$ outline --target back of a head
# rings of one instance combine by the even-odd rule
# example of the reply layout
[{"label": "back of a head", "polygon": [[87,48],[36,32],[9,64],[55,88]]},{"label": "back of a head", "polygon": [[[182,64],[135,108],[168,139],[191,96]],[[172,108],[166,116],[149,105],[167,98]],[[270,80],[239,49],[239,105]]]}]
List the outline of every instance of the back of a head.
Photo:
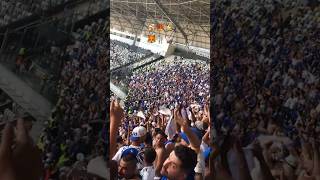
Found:
[{"label": "back of a head", "polygon": [[124,155],[121,159],[125,162],[131,165],[135,165],[136,166],[138,161],[137,160],[134,154],[129,154],[131,153]]},{"label": "back of a head", "polygon": [[181,162],[181,168],[187,172],[192,172],[195,167],[197,163],[197,155],[195,151],[188,147],[181,145],[174,147],[174,152],[177,157],[178,157]]},{"label": "back of a head", "polygon": [[156,158],[156,152],[154,148],[146,148],[144,152],[144,158],[145,162],[149,164],[154,162]]}]

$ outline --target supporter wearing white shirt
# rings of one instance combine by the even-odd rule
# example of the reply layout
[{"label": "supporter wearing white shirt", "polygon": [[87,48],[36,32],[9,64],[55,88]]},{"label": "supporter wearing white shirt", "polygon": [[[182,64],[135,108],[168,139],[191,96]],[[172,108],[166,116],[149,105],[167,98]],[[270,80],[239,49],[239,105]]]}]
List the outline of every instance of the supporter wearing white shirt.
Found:
[{"label": "supporter wearing white shirt", "polygon": [[[139,127],[134,128],[132,132],[132,136],[130,137],[131,143],[132,141],[131,145],[127,146],[124,146],[119,149],[112,159],[113,160],[118,162],[119,163],[121,159],[122,155],[124,151],[130,148],[134,148],[138,150],[139,153],[143,151],[142,150],[141,143],[144,142],[143,138],[145,137],[146,133],[147,132],[145,128],[141,126],[137,126]],[[144,168],[143,167],[143,162],[139,161],[138,165],[137,163],[137,168],[140,169]]]}]

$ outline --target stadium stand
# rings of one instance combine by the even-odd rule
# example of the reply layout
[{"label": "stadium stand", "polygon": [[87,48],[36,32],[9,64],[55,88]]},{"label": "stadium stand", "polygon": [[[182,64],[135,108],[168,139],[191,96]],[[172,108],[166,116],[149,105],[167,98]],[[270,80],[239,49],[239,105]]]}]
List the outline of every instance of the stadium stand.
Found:
[{"label": "stadium stand", "polygon": [[[133,7],[131,2],[119,1],[111,1],[111,33],[113,39],[111,43],[111,66],[116,67],[111,72],[111,81],[116,87],[124,86],[126,96],[118,98],[116,88],[112,94],[110,112],[110,136],[109,149],[111,162],[108,167],[113,178],[118,179],[199,179],[209,178],[209,155],[211,151],[210,145],[209,110],[209,55],[208,50],[209,36],[205,36],[209,21],[207,1],[185,3],[178,1],[163,2],[157,1],[150,3],[143,1],[136,1]],[[179,29],[171,38],[168,32],[163,31],[150,33],[151,26],[160,27],[169,22]],[[153,54],[145,58],[137,57],[140,48],[150,50]],[[198,10],[203,12],[202,20],[185,12],[189,11],[195,12]],[[148,34],[154,35],[154,41],[150,42]],[[169,168],[178,168],[175,175]],[[173,162],[179,162],[176,167],[172,167]],[[153,17],[154,10],[159,17]],[[119,40],[123,45],[119,48]],[[190,32],[188,36],[184,31]],[[197,31],[197,35],[191,33]],[[198,59],[199,55],[204,57]],[[183,17],[188,18],[183,21]]]},{"label": "stadium stand", "polygon": [[[319,5],[311,4],[306,1],[268,1],[216,1],[211,10],[212,24],[212,52],[214,77],[212,87],[215,94],[213,98],[213,124],[220,135],[232,134],[231,138],[225,138],[224,143],[217,140],[214,142],[224,144],[220,150],[228,153],[223,156],[229,160],[216,173],[223,172],[226,168],[230,169],[229,173],[223,173],[217,174],[222,178],[243,179],[314,179],[319,178],[319,141],[320,125],[318,120],[319,112],[319,31]],[[237,148],[230,148],[229,143],[236,144]],[[239,167],[247,167],[241,171]],[[231,142],[235,139],[236,143]]]},{"label": "stadium stand", "polygon": [[[50,116],[36,121],[38,131],[43,130],[39,137],[34,138],[35,143],[43,152],[42,158],[44,166],[42,179],[77,179],[81,178],[92,179],[107,179],[106,156],[107,131],[106,122],[107,115],[106,100],[108,88],[108,80],[107,75],[109,64],[109,23],[106,18],[109,6],[106,0],[83,1],[63,0],[49,0],[39,1],[5,1],[0,3],[6,9],[0,8],[0,22],[0,38],[2,43],[1,50],[1,66],[13,72],[12,74],[21,79],[26,85],[31,87],[32,93],[37,93],[51,102],[54,106]],[[11,119],[22,115],[10,115],[11,108],[10,102],[3,101],[1,108],[2,119]],[[22,93],[17,95],[22,100],[27,93]],[[3,21],[1,14],[7,14]],[[8,105],[10,108],[2,111]]]},{"label": "stadium stand", "polygon": [[138,60],[140,60],[149,54],[148,51],[140,48],[135,50],[136,51],[131,50],[129,45],[116,41],[112,40],[110,45],[111,49],[110,50],[110,63],[111,61],[110,68],[113,69],[129,63],[133,63],[137,61]]},{"label": "stadium stand", "polygon": [[[45,143],[43,147],[47,155],[44,158],[46,163],[46,167],[55,172],[51,172],[54,177],[65,178],[77,171],[90,170],[96,171],[87,167],[94,158],[101,157],[105,157],[105,148],[106,144],[105,129],[106,110],[107,80],[107,70],[108,52],[107,48],[108,44],[107,35],[103,28],[97,31],[91,32],[96,28],[91,28],[97,24],[97,23],[91,25],[85,26],[85,28],[78,31],[77,41],[72,45],[67,47],[66,51],[68,56],[61,72],[60,95],[53,114],[46,130],[41,139],[41,142]],[[64,146],[64,150],[53,150],[62,144]],[[103,25],[104,21],[100,21],[99,25]],[[104,178],[106,174],[98,174]]]}]

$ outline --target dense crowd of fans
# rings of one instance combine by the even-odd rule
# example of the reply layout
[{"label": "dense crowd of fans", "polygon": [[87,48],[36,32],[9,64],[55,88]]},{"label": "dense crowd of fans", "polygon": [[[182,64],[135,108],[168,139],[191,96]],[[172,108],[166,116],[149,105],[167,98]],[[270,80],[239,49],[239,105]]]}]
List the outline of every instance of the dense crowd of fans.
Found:
[{"label": "dense crowd of fans", "polygon": [[265,0],[253,1],[216,1],[212,8],[212,44],[213,72],[212,90],[214,94],[213,101],[212,121],[216,131],[215,133],[214,142],[220,145],[220,156],[215,159],[212,173],[215,179],[282,179],[293,180],[320,179],[319,141],[320,133],[320,123],[319,119],[320,107],[319,81],[320,19],[320,7],[311,5],[304,1],[269,1]]},{"label": "dense crowd of fans", "polygon": [[138,60],[140,60],[147,55],[147,51],[140,48],[134,50],[127,44],[122,43],[114,40],[113,39],[110,43],[110,68],[113,69],[129,63],[134,62]]},{"label": "dense crowd of fans", "polygon": [[69,1],[70,0],[34,0],[16,1],[4,0],[0,2],[0,26],[3,26],[21,19],[32,15],[33,14],[42,10],[47,10],[47,9]]},{"label": "dense crowd of fans", "polygon": [[184,59],[180,57],[171,57],[156,62],[139,69],[134,72],[130,78],[128,98],[126,102],[131,111],[143,110],[143,111],[157,107],[167,106],[167,108],[174,107],[176,102],[181,102],[186,101],[187,104],[204,104],[205,99],[208,95],[209,89],[209,66],[205,62],[190,60],[192,59]]},{"label": "dense crowd of fans", "polygon": [[[158,61],[133,72],[128,85],[128,97],[122,105],[115,99],[110,99],[110,143],[105,137],[107,130],[105,122],[107,109],[106,105],[108,49],[106,26],[101,21],[78,31],[78,39],[74,45],[68,47],[60,83],[59,100],[46,127],[38,145],[44,151],[45,173],[44,179],[65,179],[77,176],[85,176],[80,172],[88,172],[106,179],[105,146],[109,144],[111,178],[126,179],[179,179],[253,180],[260,179],[266,180],[279,179],[296,180],[320,179],[320,156],[319,151],[320,123],[319,119],[320,111],[319,63],[320,53],[320,7],[309,4],[305,1],[288,0],[228,1],[216,1],[211,9],[213,37],[211,55],[213,61],[211,90],[215,96],[209,98],[209,67],[205,63],[175,56]],[[111,41],[111,69],[142,58],[142,54]],[[0,3],[7,8],[8,0]],[[211,106],[209,110],[209,99]]]},{"label": "dense crowd of fans", "polygon": [[106,24],[102,21],[93,25],[96,26],[79,30],[76,42],[72,45],[68,46],[64,58],[64,65],[61,74],[61,78],[58,89],[59,91],[59,99],[57,103],[50,119],[46,124],[46,126],[38,144],[44,152],[45,174],[45,179],[65,179],[96,176],[102,178],[106,178],[106,165],[105,161],[106,153],[106,121],[105,123],[107,109],[106,108],[107,85],[108,81],[107,77],[108,63],[108,49],[109,44]]},{"label": "dense crowd of fans", "polygon": [[112,178],[127,179],[141,179],[145,180],[162,179],[199,179],[207,177],[209,172],[208,165],[208,159],[211,149],[209,146],[209,135],[210,131],[209,124],[209,68],[208,64],[197,60],[185,59],[181,57],[172,56],[153,63],[136,70],[130,78],[130,82],[128,87],[129,93],[124,105],[120,105],[116,100],[111,100],[110,111],[110,158],[112,158],[111,169]]},{"label": "dense crowd of fans", "polygon": [[[53,8],[65,3],[70,2],[70,0],[33,0],[15,1],[4,0],[0,2],[0,27],[22,19],[32,15],[39,12],[49,10],[47,9]],[[76,15],[76,20],[79,20],[88,15],[92,15],[104,9],[108,6],[108,0],[95,0],[90,2],[88,7],[88,11],[80,11],[76,10],[74,13],[75,17]]]}]

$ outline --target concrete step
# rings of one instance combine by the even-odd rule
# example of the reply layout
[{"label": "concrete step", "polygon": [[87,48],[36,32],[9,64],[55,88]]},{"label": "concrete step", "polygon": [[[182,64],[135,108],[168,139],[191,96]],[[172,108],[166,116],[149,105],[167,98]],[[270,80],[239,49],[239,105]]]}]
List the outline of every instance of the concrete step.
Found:
[{"label": "concrete step", "polygon": [[52,104],[40,94],[32,89],[27,83],[18,77],[4,66],[0,63],[0,88],[6,93],[18,104],[27,112],[35,118],[36,122],[34,123],[34,127],[31,133],[32,136],[36,141],[39,136],[44,121],[47,120],[51,113],[52,108]]}]

